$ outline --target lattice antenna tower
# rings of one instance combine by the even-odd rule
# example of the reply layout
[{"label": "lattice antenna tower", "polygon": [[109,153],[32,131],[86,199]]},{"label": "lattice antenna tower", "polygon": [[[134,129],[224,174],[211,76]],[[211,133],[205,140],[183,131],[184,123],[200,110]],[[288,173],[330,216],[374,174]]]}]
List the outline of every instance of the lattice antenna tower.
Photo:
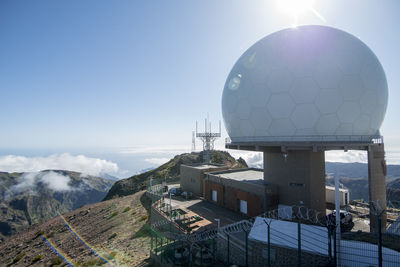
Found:
[{"label": "lattice antenna tower", "polygon": [[194,152],[195,152],[196,148],[195,139],[196,138],[195,135],[195,131],[192,131],[192,144],[191,151]]},{"label": "lattice antenna tower", "polygon": [[203,159],[205,163],[210,163],[211,161],[212,150],[214,149],[214,142],[217,138],[221,137],[221,121],[219,121],[219,132],[217,132],[213,133],[212,130],[211,126],[211,122],[208,122],[207,117],[205,120],[205,131],[201,133],[198,132],[198,123],[196,120],[196,137],[200,139],[203,143]]}]

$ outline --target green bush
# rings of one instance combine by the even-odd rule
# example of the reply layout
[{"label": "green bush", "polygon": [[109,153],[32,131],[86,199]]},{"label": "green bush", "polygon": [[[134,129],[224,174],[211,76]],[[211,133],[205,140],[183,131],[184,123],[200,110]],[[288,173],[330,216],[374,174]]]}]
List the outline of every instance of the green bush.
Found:
[{"label": "green bush", "polygon": [[139,221],[143,221],[148,219],[148,215],[142,215],[139,220]]},{"label": "green bush", "polygon": [[42,230],[40,232],[39,230],[36,234],[35,238],[37,238],[43,235],[44,235],[45,232]]},{"label": "green bush", "polygon": [[123,211],[123,213],[130,211],[132,209],[130,207],[126,207]]},{"label": "green bush", "polygon": [[18,262],[27,254],[23,253],[19,253],[13,260],[12,262],[13,264]]},{"label": "green bush", "polygon": [[106,258],[109,260],[110,260],[114,259],[117,253],[117,252],[114,251],[109,254],[106,254]]},{"label": "green bush", "polygon": [[35,256],[32,261],[32,263],[34,263],[40,261],[44,256],[42,254],[38,254],[40,255]]},{"label": "green bush", "polygon": [[93,259],[95,260],[90,260],[82,264],[82,267],[86,267],[95,266],[103,265],[104,263],[104,261],[100,259]]},{"label": "green bush", "polygon": [[110,239],[112,239],[116,237],[117,235],[117,233],[113,233],[109,238]]},{"label": "green bush", "polygon": [[118,215],[120,213],[117,211],[113,212],[109,217],[109,219],[110,219]]},{"label": "green bush", "polygon": [[51,266],[54,266],[59,265],[64,262],[63,261],[59,256],[55,256],[57,257],[53,257],[51,260]]}]

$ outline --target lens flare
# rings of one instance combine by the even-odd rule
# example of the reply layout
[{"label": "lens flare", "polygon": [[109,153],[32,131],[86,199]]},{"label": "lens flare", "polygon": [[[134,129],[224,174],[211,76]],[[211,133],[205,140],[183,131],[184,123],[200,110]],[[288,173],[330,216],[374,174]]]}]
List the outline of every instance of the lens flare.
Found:
[{"label": "lens flare", "polygon": [[277,5],[279,10],[283,13],[294,16],[298,16],[308,11],[312,10],[314,2],[314,0],[277,0]]},{"label": "lens flare", "polygon": [[42,238],[45,243],[63,260],[68,266],[73,267],[75,266],[72,263],[72,259],[64,252],[55,245],[47,236],[43,235],[42,234]]},{"label": "lens flare", "polygon": [[67,221],[62,215],[62,214],[57,211],[57,212],[59,216],[63,221],[64,223],[79,240],[88,248],[97,256],[105,262],[109,264],[110,266],[114,267],[114,266],[109,260],[102,256],[100,252],[92,246],[80,235],[78,233]]},{"label": "lens flare", "polygon": [[314,7],[315,0],[276,0],[277,9],[283,14],[289,16],[294,19],[293,27],[297,27],[299,17],[303,15],[308,12],[312,13],[320,19],[321,21],[326,22],[325,18],[317,11]]}]

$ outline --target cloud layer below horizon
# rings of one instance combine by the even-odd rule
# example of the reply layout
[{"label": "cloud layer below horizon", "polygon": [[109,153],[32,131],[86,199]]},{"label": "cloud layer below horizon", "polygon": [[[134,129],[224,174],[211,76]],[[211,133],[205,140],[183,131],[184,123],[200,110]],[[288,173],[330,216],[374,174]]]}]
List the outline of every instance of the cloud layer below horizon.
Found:
[{"label": "cloud layer below horizon", "polygon": [[64,153],[62,154],[56,154],[45,157],[29,157],[12,155],[0,156],[0,171],[7,172],[38,172],[44,170],[66,170],[80,172],[84,174],[95,175],[100,175],[105,173],[109,174],[113,174],[117,173],[119,169],[117,164],[113,162],[102,159],[89,157],[82,155],[72,155],[68,153]]}]

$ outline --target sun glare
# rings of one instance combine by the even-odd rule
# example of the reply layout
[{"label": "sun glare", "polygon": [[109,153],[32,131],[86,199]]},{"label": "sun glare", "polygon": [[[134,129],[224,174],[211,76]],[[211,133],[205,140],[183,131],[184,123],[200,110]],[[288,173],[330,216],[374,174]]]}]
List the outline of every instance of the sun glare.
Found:
[{"label": "sun glare", "polygon": [[296,27],[298,22],[298,18],[308,12],[310,12],[317,16],[320,19],[325,22],[325,20],[313,7],[315,0],[276,0],[278,10],[282,13],[291,17],[294,21],[293,27]]}]

